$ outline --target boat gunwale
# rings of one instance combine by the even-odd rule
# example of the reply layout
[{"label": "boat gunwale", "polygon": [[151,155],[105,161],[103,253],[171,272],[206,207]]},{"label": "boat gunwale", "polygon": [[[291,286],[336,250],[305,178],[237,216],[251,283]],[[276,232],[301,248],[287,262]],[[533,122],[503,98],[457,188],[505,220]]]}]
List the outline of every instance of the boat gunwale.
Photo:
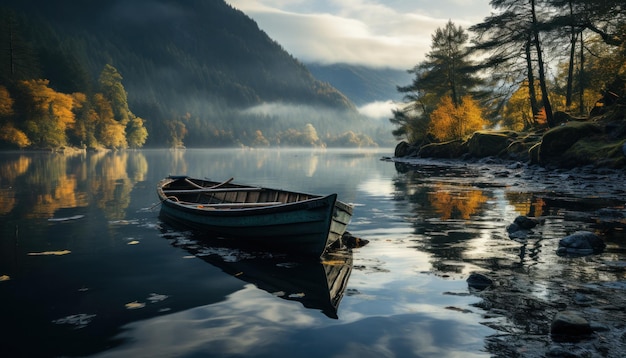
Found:
[{"label": "boat gunwale", "polygon": [[[267,206],[247,207],[238,208],[232,207],[225,209],[198,202],[183,202],[171,199],[166,192],[165,186],[179,179],[188,179],[201,181],[207,183],[221,184],[216,182],[184,176],[170,176],[159,183],[157,192],[162,204],[167,204],[171,206],[187,212],[195,212],[203,216],[236,214],[241,215],[245,215],[252,214],[259,215],[289,211],[301,206],[310,210],[316,206],[310,206],[316,202],[325,203],[329,198],[334,196],[332,206],[345,211],[352,215],[353,213],[353,206],[337,200],[337,193],[325,195],[314,194],[303,192],[238,184],[228,181],[227,185],[231,185],[235,187],[226,188],[220,187],[220,193],[229,192],[225,189],[230,189],[234,192],[247,188],[258,190],[271,190],[275,191],[309,196],[311,198],[297,201],[277,204],[268,204]],[[203,193],[202,189],[197,189],[197,191],[191,191],[188,193]],[[234,202],[234,207],[239,203]]]}]

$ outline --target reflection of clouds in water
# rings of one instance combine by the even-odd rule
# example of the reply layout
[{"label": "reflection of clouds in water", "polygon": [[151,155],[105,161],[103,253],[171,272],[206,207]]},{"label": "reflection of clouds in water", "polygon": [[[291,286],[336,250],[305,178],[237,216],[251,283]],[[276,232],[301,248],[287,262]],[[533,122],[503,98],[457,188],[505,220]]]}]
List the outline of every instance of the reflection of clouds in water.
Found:
[{"label": "reflection of clouds in water", "polygon": [[392,182],[388,178],[384,178],[379,176],[372,176],[366,180],[359,183],[358,187],[359,191],[363,191],[369,196],[391,196],[395,190]]},{"label": "reflection of clouds in water", "polygon": [[132,337],[132,342],[117,349],[104,352],[101,357],[134,356],[142,356],[157,357],[204,353],[210,355],[218,351],[222,355],[242,355],[259,354],[274,344],[278,345],[283,338],[292,330],[310,328],[320,325],[322,320],[327,321],[321,314],[317,317],[305,314],[299,303],[280,300],[265,292],[257,289],[252,285],[246,285],[244,289],[232,294],[224,301],[216,304],[195,308],[181,312],[127,325],[123,334],[119,338]]},{"label": "reflection of clouds in water", "polygon": [[[463,314],[446,311],[441,304],[433,305],[407,302],[399,304],[393,299],[369,302],[377,307],[387,306],[391,309],[387,313],[377,309],[370,312],[349,297],[343,299],[351,302],[350,307],[361,311],[347,311],[339,320],[329,320],[318,312],[301,307],[298,303],[280,300],[247,284],[244,289],[234,293],[222,302],[130,324],[124,327],[124,333],[116,338],[131,338],[127,344],[99,355],[100,357],[139,356],[161,357],[168,356],[214,356],[217,351],[219,356],[273,356],[284,355],[285,342],[299,342],[292,345],[288,356],[311,356],[312,351],[319,356],[371,357],[384,355],[409,356],[432,354],[443,357],[469,357],[463,351],[479,351],[482,346],[481,336],[490,333],[489,329],[476,323],[479,319],[473,314]],[[414,292],[411,299],[421,296],[421,292]]]}]

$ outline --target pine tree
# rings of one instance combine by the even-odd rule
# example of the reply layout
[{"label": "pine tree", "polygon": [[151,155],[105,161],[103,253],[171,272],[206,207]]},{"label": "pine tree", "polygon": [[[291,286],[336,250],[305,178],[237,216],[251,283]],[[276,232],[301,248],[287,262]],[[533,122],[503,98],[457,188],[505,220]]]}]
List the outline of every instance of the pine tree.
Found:
[{"label": "pine tree", "polygon": [[[398,88],[398,91],[405,94],[405,105],[401,108],[394,111],[394,118],[389,120],[400,127],[393,134],[397,136],[404,135],[411,143],[429,141],[428,133],[433,133],[429,129],[434,118],[444,119],[438,115],[432,116],[441,99],[448,98],[452,107],[456,108],[460,106],[463,97],[470,95],[484,83],[476,74],[476,68],[470,60],[470,54],[467,48],[468,35],[462,27],[458,27],[449,21],[444,28],[438,28],[432,36],[431,49],[425,60],[408,72],[415,75],[411,85]],[[447,134],[439,138],[449,138]]]}]

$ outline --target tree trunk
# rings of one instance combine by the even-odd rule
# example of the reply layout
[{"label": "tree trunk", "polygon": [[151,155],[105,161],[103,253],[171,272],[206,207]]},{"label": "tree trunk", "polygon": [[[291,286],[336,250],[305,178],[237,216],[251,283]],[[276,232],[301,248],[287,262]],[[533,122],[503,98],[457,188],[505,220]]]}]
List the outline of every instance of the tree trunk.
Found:
[{"label": "tree trunk", "polygon": [[581,31],[580,42],[580,46],[579,81],[579,111],[581,115],[585,113],[584,94],[585,89],[584,70],[584,43],[583,34]]},{"label": "tree trunk", "polygon": [[543,63],[541,47],[539,35],[539,31],[537,25],[538,23],[536,15],[535,4],[535,0],[531,0],[532,22],[533,24],[532,29],[534,40],[535,45],[537,53],[538,67],[538,71],[540,86],[542,93],[542,97],[543,105],[545,110],[547,123],[550,128],[556,126],[553,116],[551,105],[549,100],[545,76],[544,63]]},{"label": "tree trunk", "polygon": [[9,70],[11,78],[12,79],[14,79],[15,75],[15,69],[14,56],[15,58],[14,49],[14,41],[13,30],[11,20],[9,20],[9,45],[9,62],[10,60],[9,66],[10,66]]},{"label": "tree trunk", "polygon": [[[576,29],[572,24],[571,28],[570,41],[570,53],[568,71],[567,81],[566,96],[566,108],[569,112],[572,104],[573,80],[573,76],[575,56],[577,37]],[[573,15],[572,2],[571,0],[569,2],[570,13],[570,17],[574,16]]]},{"label": "tree trunk", "polygon": [[525,45],[525,49],[527,69],[528,86],[529,98],[533,119],[539,112],[539,106],[537,100],[537,96],[535,91],[534,76],[531,54],[531,44],[530,33],[529,38]]}]

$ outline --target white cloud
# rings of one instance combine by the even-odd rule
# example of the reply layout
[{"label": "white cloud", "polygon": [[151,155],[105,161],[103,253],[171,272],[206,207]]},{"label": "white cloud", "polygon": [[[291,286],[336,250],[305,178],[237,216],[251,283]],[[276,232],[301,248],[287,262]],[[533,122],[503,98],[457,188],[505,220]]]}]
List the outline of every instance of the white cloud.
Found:
[{"label": "white cloud", "polygon": [[398,104],[390,100],[386,101],[378,101],[366,104],[358,108],[358,112],[370,118],[377,119],[387,119],[392,117],[392,110],[398,108]]},{"label": "white cloud", "polygon": [[254,19],[264,31],[290,53],[301,61],[326,64],[339,63],[346,63],[380,67],[407,69],[422,61],[430,48],[431,34],[449,20],[465,28],[481,20],[489,14],[488,0],[461,1],[457,0],[441,0],[434,2],[430,0],[413,1],[399,0],[386,1],[356,0],[330,0],[310,2],[299,0],[228,0],[232,5]]}]

